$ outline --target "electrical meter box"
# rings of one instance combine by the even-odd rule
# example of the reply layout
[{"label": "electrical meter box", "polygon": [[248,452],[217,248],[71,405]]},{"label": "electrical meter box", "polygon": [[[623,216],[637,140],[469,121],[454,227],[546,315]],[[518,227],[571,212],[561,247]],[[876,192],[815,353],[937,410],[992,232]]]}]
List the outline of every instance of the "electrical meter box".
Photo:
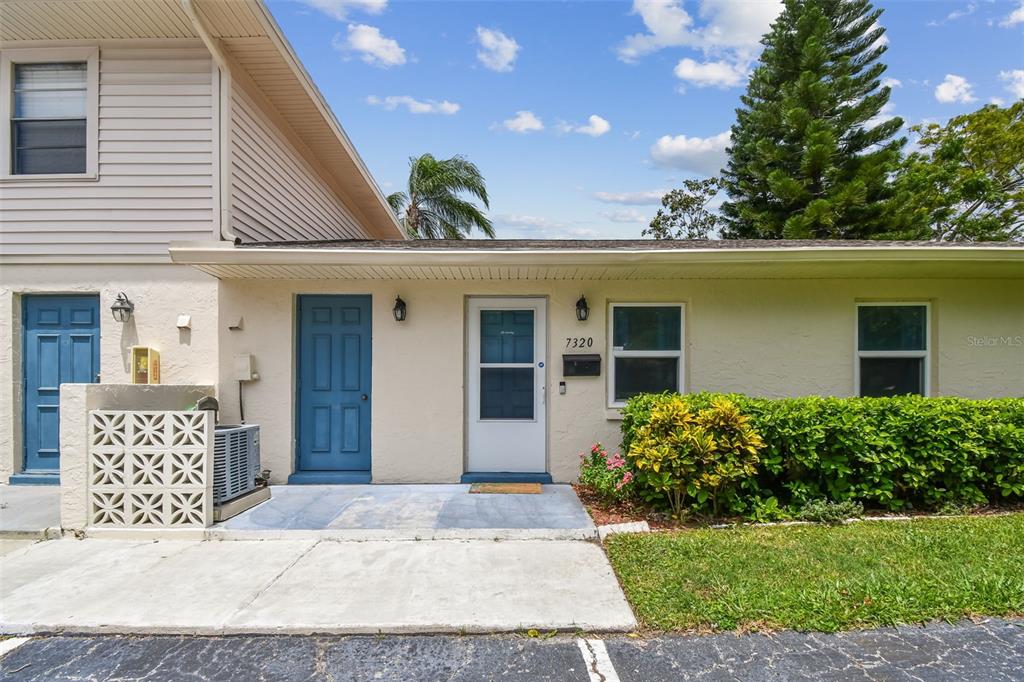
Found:
[{"label": "electrical meter box", "polygon": [[131,351],[132,384],[160,384],[160,356],[157,350],[149,347],[139,346],[132,346]]}]

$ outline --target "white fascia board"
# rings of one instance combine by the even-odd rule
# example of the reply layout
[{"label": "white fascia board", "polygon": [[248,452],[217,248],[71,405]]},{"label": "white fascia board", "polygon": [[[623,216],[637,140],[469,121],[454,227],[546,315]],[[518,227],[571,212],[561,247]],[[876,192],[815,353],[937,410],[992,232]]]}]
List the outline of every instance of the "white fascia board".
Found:
[{"label": "white fascia board", "polygon": [[1024,269],[1024,247],[910,247],[896,246],[874,247],[764,247],[737,249],[709,248],[661,249],[542,249],[402,248],[390,249],[327,247],[238,247],[226,242],[178,242],[170,245],[171,261],[188,264],[287,265],[533,265],[596,265],[698,263],[744,263],[898,261],[939,262],[1020,262]]}]

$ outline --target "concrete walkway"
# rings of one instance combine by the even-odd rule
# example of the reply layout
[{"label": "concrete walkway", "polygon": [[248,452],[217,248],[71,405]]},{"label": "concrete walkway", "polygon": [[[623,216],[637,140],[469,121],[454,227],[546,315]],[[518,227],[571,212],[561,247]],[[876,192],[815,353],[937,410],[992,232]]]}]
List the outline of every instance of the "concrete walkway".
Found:
[{"label": "concrete walkway", "polygon": [[596,543],[573,541],[391,541],[341,542],[317,540],[232,541],[139,541],[65,538],[31,545],[0,556],[0,633],[13,634],[45,632],[230,634],[235,633],[326,633],[499,632],[528,628],[603,631],[631,630],[637,625],[602,549]]},{"label": "concrete walkway", "polygon": [[52,535],[59,535],[60,519],[60,486],[14,486],[3,484],[0,488],[0,539],[23,538],[35,538],[46,537],[48,533]]},{"label": "concrete walkway", "polygon": [[595,526],[569,485],[544,485],[541,494],[471,494],[469,485],[377,485],[331,485],[271,486],[271,499],[206,531],[205,537],[213,539],[290,539],[301,538],[346,540],[423,539],[589,539],[598,537]]}]

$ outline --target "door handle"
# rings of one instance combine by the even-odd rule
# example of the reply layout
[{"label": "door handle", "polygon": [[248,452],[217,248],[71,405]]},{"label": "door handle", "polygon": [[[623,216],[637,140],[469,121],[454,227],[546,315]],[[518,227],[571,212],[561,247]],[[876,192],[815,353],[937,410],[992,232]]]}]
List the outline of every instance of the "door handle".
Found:
[{"label": "door handle", "polygon": [[367,401],[368,399],[368,395],[366,394],[361,394],[360,399],[363,401]]}]

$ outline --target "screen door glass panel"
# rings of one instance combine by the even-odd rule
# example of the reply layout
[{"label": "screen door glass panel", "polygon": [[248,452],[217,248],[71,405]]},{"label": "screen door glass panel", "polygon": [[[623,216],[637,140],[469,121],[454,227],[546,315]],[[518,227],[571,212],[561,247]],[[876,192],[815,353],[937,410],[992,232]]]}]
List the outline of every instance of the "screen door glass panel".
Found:
[{"label": "screen door glass panel", "polygon": [[533,310],[480,310],[480,382],[479,419],[534,419],[534,335],[535,323]]}]

